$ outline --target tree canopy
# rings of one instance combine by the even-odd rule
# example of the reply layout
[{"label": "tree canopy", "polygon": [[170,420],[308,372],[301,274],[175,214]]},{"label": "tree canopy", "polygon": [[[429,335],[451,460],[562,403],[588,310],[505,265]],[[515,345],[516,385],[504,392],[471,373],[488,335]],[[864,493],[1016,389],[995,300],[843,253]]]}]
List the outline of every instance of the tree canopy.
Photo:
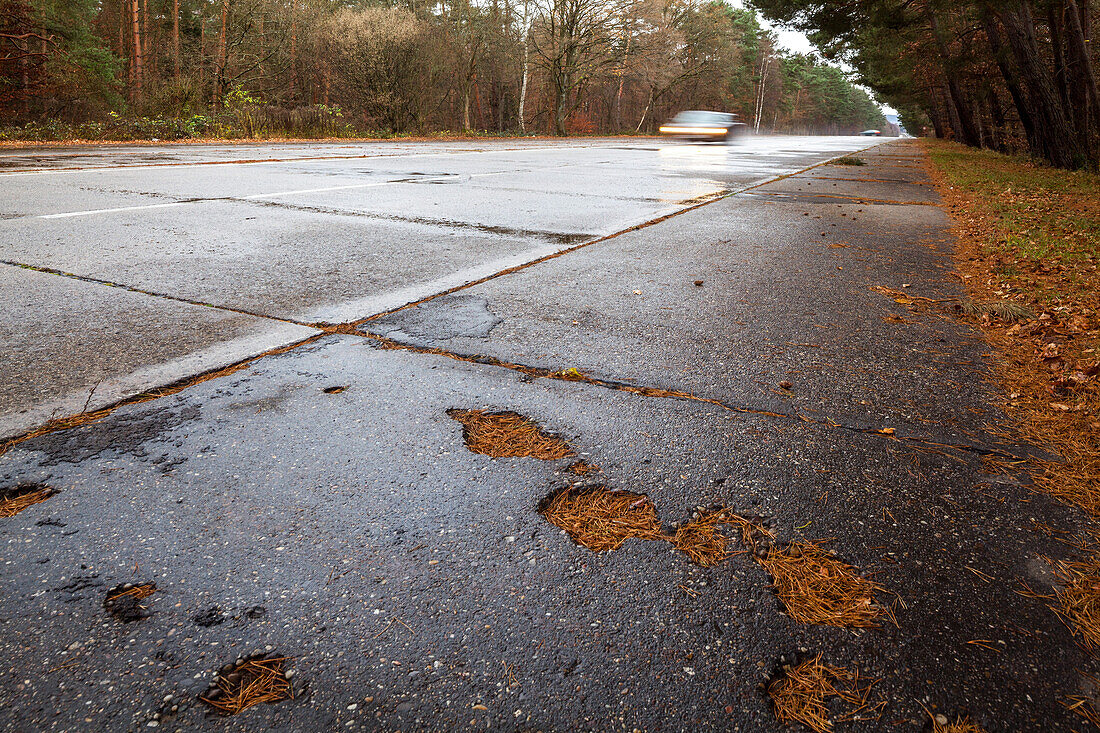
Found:
[{"label": "tree canopy", "polygon": [[859,80],[900,111],[907,128],[917,130],[929,125],[938,136],[952,138],[967,144],[1001,150],[1026,150],[1061,168],[1096,167],[1100,161],[1100,112],[1096,76],[1097,53],[1090,35],[1097,13],[1086,0],[851,0],[842,4],[819,0],[754,0],[754,6],[770,19],[805,31],[827,57],[845,61],[857,70]]},{"label": "tree canopy", "polygon": [[651,132],[666,118],[683,109],[706,108],[736,113],[758,129],[796,132],[849,133],[886,124],[875,102],[839,70],[816,57],[782,52],[754,14],[718,1],[678,0],[405,0],[401,2],[342,0],[0,0],[0,111],[7,122],[60,118],[71,121],[102,119],[107,113],[158,118],[191,118],[241,113],[246,128],[304,128],[319,120],[363,131],[483,130],[497,132],[592,133]]}]

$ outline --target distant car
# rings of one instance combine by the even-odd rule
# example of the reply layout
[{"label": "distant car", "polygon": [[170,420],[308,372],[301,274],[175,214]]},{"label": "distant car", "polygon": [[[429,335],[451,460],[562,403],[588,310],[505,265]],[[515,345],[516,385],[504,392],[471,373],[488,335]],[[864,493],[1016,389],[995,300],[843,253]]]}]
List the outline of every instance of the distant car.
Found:
[{"label": "distant car", "polygon": [[876,129],[869,129],[858,133],[862,136],[881,136],[881,131]]},{"label": "distant car", "polygon": [[730,141],[746,132],[747,125],[737,120],[737,115],[712,111],[693,110],[680,112],[658,129],[662,134],[690,140]]}]

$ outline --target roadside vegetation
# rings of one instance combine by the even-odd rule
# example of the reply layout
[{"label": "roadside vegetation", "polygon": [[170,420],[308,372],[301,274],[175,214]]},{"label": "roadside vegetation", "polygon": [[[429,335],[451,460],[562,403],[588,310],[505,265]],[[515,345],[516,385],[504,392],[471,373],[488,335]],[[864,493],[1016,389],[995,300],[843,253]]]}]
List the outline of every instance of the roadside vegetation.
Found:
[{"label": "roadside vegetation", "polygon": [[705,108],[736,113],[760,131],[835,134],[889,128],[877,104],[839,69],[814,56],[780,51],[773,33],[762,28],[754,11],[734,8],[723,2],[686,3],[662,0],[491,0],[392,5],[369,2],[288,2],[284,0],[11,0],[0,4],[0,141],[243,138],[270,137],[384,137],[414,134],[647,134],[682,109]]},{"label": "roadside vegetation", "polygon": [[[955,263],[972,300],[963,311],[985,334],[998,353],[1005,408],[1021,438],[1052,453],[1053,459],[1032,459],[1029,466],[1036,488],[1081,509],[1100,521],[1100,261],[1100,175],[1060,170],[1024,158],[971,149],[956,144],[931,140],[923,142],[931,155],[940,191],[951,210],[960,244]],[[1060,528],[1041,528],[1085,553],[1081,562],[1051,563],[1063,589],[1049,601],[1087,648],[1100,648],[1100,528],[1089,537],[1073,537]],[[1078,710],[1098,723],[1100,718],[1090,704]]]},{"label": "roadside vegetation", "polygon": [[935,136],[1002,152],[1027,152],[1058,167],[1097,169],[1100,164],[1100,97],[1097,68],[1100,52],[1092,34],[1100,24],[1100,3],[1090,0],[855,0],[841,3],[824,0],[753,0],[753,4],[769,19],[803,29],[827,57],[846,60],[857,72],[859,80],[900,111],[903,124],[910,133],[934,132]]}]

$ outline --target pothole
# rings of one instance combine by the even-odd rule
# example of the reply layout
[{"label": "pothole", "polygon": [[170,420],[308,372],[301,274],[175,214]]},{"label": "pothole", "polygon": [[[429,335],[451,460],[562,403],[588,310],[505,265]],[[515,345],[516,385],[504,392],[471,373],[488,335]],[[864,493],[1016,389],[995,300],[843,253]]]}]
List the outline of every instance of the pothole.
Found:
[{"label": "pothole", "polygon": [[273,703],[294,698],[294,693],[291,681],[295,671],[286,667],[291,659],[274,652],[255,652],[247,657],[240,657],[233,663],[225,665],[217,672],[211,685],[199,699],[223,715],[234,715],[261,703]]},{"label": "pothole", "polygon": [[576,455],[565,440],[543,430],[529,418],[514,412],[491,412],[456,408],[447,410],[448,415],[463,425],[463,436],[468,449],[472,452],[493,457],[532,457],[544,460],[556,460]]},{"label": "pothole", "polygon": [[192,616],[192,622],[201,627],[208,628],[223,623],[226,619],[225,615],[219,606],[213,606]]},{"label": "pothole", "polygon": [[725,507],[709,509],[699,508],[691,520],[680,526],[671,537],[666,537],[676,548],[685,553],[693,563],[703,566],[715,566],[730,556],[727,550],[728,539],[716,529],[721,525],[731,526],[739,530],[741,542],[747,551],[755,551],[759,540],[770,540],[772,536],[771,532],[759,524],[744,518]]},{"label": "pothole", "polygon": [[148,582],[146,583],[127,583],[119,585],[107,592],[104,601],[104,606],[107,612],[118,621],[129,623],[149,617],[153,614],[142,601],[155,593],[157,589],[155,583]]},{"label": "pothole", "polygon": [[53,488],[41,483],[33,483],[25,482],[8,488],[0,489],[0,518],[9,518],[13,517],[29,507],[45,501],[57,492]]},{"label": "pothole", "polygon": [[785,667],[781,676],[772,682],[768,689],[777,719],[782,723],[800,722],[818,733],[825,733],[833,729],[833,716],[838,722],[852,720],[862,713],[871,714],[885,703],[871,705],[869,701],[870,691],[876,681],[861,682],[858,670],[852,671],[822,663],[822,655],[818,655],[795,666]]},{"label": "pothole", "polygon": [[892,610],[875,603],[875,593],[885,591],[879,584],[860,576],[855,568],[843,562],[815,542],[795,542],[781,548],[770,546],[766,555],[756,559],[772,577],[774,590],[789,616],[798,623],[846,627],[877,627],[876,619],[883,615],[893,620]]},{"label": "pothole", "polygon": [[562,529],[577,543],[595,552],[616,550],[629,538],[652,540],[664,538],[654,505],[647,496],[627,491],[609,490],[603,487],[571,487],[557,491],[544,501],[539,511],[549,522]]},{"label": "pothole", "polygon": [[595,552],[616,550],[629,538],[667,541],[686,555],[691,562],[704,566],[717,565],[729,556],[727,549],[728,540],[717,528],[721,525],[733,526],[740,531],[740,541],[749,550],[756,550],[758,540],[771,538],[771,533],[760,525],[736,514],[725,507],[698,510],[691,520],[669,534],[662,531],[655,506],[647,495],[621,490],[610,490],[602,486],[564,488],[555,492],[541,503],[539,511],[552,524],[564,530],[577,543]]}]

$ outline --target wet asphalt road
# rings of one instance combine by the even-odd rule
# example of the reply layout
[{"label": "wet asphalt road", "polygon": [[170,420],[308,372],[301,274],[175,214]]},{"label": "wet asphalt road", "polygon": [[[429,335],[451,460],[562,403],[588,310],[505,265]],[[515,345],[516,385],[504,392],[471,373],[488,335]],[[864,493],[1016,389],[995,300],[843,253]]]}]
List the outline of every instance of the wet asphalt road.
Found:
[{"label": "wet asphalt road", "polygon": [[[1080,516],[1026,488],[1026,477],[984,472],[983,453],[1025,451],[997,440],[984,343],[951,316],[950,238],[915,144],[893,141],[859,153],[867,166],[816,165],[872,143],[852,138],[774,138],[730,148],[616,141],[100,149],[3,153],[2,260],[0,276],[7,343],[0,403],[8,434],[315,335],[314,323],[367,319],[356,333],[331,334],[162,398],[122,407],[97,422],[24,440],[0,457],[0,486],[40,480],[60,493],[0,523],[0,726],[8,730],[249,729],[781,731],[761,689],[784,662],[815,655],[878,679],[872,698],[885,706],[850,730],[921,730],[929,711],[971,715],[989,731],[1084,729],[1062,704],[1097,667],[1041,599],[1019,595],[1021,580],[1042,593],[1054,588],[1042,557],[1068,551],[1036,527],[1079,528]],[[575,544],[536,513],[540,499],[576,479],[562,462],[473,455],[447,409],[506,409],[532,416],[601,470],[587,482],[649,494],[667,527],[714,502],[769,521],[781,539],[821,539],[897,596],[897,625],[862,632],[797,624],[784,614],[762,570],[745,555],[702,569],[661,543],[635,541],[599,556]],[[295,658],[300,697],[217,720],[196,699],[216,669],[245,651],[268,647]],[[104,613],[103,596],[119,582],[156,581],[148,618],[125,625]],[[395,312],[392,308],[686,209],[691,210]],[[534,377],[500,362],[593,375],[600,385]],[[624,393],[618,383],[692,393],[713,403]],[[900,304],[874,286],[918,296]],[[380,349],[373,333],[411,349]]]}]

